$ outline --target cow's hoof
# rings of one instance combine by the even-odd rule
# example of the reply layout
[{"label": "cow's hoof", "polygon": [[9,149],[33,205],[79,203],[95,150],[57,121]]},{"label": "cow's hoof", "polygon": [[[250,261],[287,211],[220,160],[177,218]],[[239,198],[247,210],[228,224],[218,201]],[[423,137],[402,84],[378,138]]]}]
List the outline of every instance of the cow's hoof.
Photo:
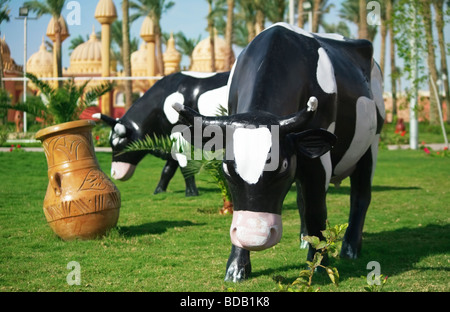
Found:
[{"label": "cow's hoof", "polygon": [[198,190],[186,190],[185,195],[187,197],[194,197],[199,195]]},{"label": "cow's hoof", "polygon": [[165,193],[166,191],[166,190],[160,187],[157,187],[154,192],[153,194],[156,195],[156,194]]},{"label": "cow's hoof", "polygon": [[246,266],[239,266],[238,267],[237,262],[235,262],[228,266],[225,277],[225,281],[230,282],[235,282],[233,283],[241,282],[247,279],[251,273],[251,269],[250,265]]},{"label": "cow's hoof", "polygon": [[357,247],[353,246],[354,244],[349,243],[344,240],[342,244],[340,255],[341,258],[353,259],[357,259],[358,257],[359,252]]}]

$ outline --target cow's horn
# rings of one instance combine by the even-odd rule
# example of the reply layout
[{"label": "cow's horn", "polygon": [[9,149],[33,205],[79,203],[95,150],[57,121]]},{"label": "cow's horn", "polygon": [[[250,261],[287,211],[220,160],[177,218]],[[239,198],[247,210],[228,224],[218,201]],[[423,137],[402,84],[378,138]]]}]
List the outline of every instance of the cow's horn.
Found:
[{"label": "cow's horn", "polygon": [[103,121],[111,127],[114,128],[114,127],[117,123],[117,120],[113,119],[113,118],[103,114],[99,113],[96,113],[92,115],[92,118],[99,119],[103,120]]},{"label": "cow's horn", "polygon": [[293,132],[297,132],[303,128],[314,114],[317,109],[318,105],[318,101],[316,97],[310,97],[307,104],[307,107],[295,114],[284,118],[279,120],[280,130],[286,133]]}]

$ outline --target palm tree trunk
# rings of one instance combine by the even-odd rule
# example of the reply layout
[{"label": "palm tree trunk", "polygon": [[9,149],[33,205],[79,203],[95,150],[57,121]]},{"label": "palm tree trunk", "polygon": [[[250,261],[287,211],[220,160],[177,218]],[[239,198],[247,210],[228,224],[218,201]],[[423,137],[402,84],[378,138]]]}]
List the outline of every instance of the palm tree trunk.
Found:
[{"label": "palm tree trunk", "polygon": [[386,4],[386,17],[388,24],[389,35],[390,45],[390,50],[391,78],[390,76],[391,81],[392,103],[392,111],[393,119],[397,114],[397,93],[396,74],[397,72],[395,59],[396,55],[395,50],[394,29],[393,20],[393,0],[388,0]]},{"label": "palm tree trunk", "polygon": [[318,32],[319,24],[319,17],[320,13],[319,11],[322,1],[323,0],[314,0],[313,7],[313,15],[312,28],[312,32],[316,33]]},{"label": "palm tree trunk", "polygon": [[444,35],[444,31],[443,8],[443,2],[439,1],[433,1],[434,6],[436,14],[436,26],[438,35],[440,52],[441,58],[441,73],[447,77],[446,81],[443,79],[442,81],[444,85],[445,96],[445,100],[447,109],[447,123],[450,123],[450,93],[448,71],[446,56],[446,45]]},{"label": "palm tree trunk", "polygon": [[368,34],[367,19],[367,14],[366,1],[364,0],[359,0],[359,18],[358,37],[361,39],[367,39],[369,38]]},{"label": "palm tree trunk", "polygon": [[[131,77],[130,47],[130,43],[129,20],[129,9],[128,0],[123,0],[122,5],[122,13],[123,17],[122,24],[122,43],[123,61],[124,73],[126,77]],[[132,80],[124,80],[125,98],[125,109],[127,110],[131,107],[132,103]]]},{"label": "palm tree trunk", "polygon": [[424,22],[426,42],[428,50],[427,61],[430,76],[429,83],[430,99],[429,120],[430,124],[438,124],[437,107],[438,103],[434,92],[433,91],[433,87],[431,79],[436,83],[438,77],[437,72],[434,49],[432,29],[432,19],[430,6],[431,4],[427,1],[425,2],[421,2]]},{"label": "palm tree trunk", "polygon": [[235,1],[233,0],[227,0],[228,9],[227,12],[227,17],[226,32],[225,36],[227,48],[225,58],[225,68],[229,70],[231,70],[232,64],[232,41],[233,43],[232,37],[233,33],[234,7]]},{"label": "palm tree trunk", "polygon": [[381,36],[380,58],[380,67],[383,74],[385,70],[385,64],[386,44],[387,30],[388,28],[386,24],[386,22],[384,19],[381,24],[381,28],[380,32]]},{"label": "palm tree trunk", "polygon": [[161,75],[164,75],[164,66],[162,48],[162,42],[161,38],[162,34],[161,33],[161,29],[160,25],[159,20],[156,20],[154,21],[155,25],[155,43],[157,50],[157,58],[158,66],[161,72]]},{"label": "palm tree trunk", "polygon": [[[60,16],[54,16],[55,26],[55,36],[54,57],[55,61],[54,68],[54,77],[58,77],[58,78],[62,77],[62,66],[61,47],[62,43],[61,38],[61,33],[62,29],[61,25],[59,21]],[[57,85],[59,89],[62,85],[62,81],[58,80],[55,84],[56,85]]]},{"label": "palm tree trunk", "polygon": [[208,29],[210,37],[210,43],[211,63],[211,72],[216,72],[215,55],[215,38],[214,23],[212,15],[212,1],[208,1],[209,5],[208,25]]},{"label": "palm tree trunk", "polygon": [[298,0],[298,27],[303,28],[304,26],[304,15],[303,4],[305,0]]}]

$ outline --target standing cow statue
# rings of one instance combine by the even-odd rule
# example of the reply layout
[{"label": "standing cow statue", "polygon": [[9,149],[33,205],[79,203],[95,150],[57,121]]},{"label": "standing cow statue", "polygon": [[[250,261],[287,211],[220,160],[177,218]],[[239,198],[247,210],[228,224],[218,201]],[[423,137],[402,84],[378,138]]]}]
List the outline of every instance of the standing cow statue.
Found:
[{"label": "standing cow statue", "polygon": [[[180,72],[165,77],[160,80],[132,105],[122,118],[116,120],[103,114],[94,114],[92,118],[101,119],[111,127],[110,142],[113,153],[112,160],[111,175],[114,179],[125,181],[131,178],[137,165],[148,153],[147,151],[136,151],[123,153],[126,147],[131,143],[143,139],[148,135],[152,138],[156,136],[161,137],[171,136],[173,127],[178,123],[179,115],[172,107],[172,103],[180,103],[199,111],[206,116],[215,116],[221,106],[226,108],[227,82],[229,78],[229,72],[208,74],[209,73],[185,72]],[[185,161],[174,159],[171,154],[150,153],[167,161],[166,162],[154,194],[165,192],[171,179],[180,165],[185,167]],[[193,175],[185,175],[182,170],[186,186],[186,196],[197,196],[198,192]]]},{"label": "standing cow statue", "polygon": [[[376,162],[379,137],[385,117],[385,112],[382,94],[382,76],[379,67],[373,60],[373,46],[368,40],[350,40],[336,34],[314,34],[284,23],[277,23],[260,33],[239,56],[231,72],[229,83],[228,116],[220,117],[206,117],[184,105],[175,104],[174,107],[188,124],[200,123],[204,129],[213,126],[222,131],[227,153],[223,165],[233,199],[234,211],[230,232],[232,247],[227,264],[225,280],[234,282],[246,279],[251,272],[250,251],[264,250],[279,243],[282,233],[281,211],[284,199],[294,181],[297,186],[297,201],[301,219],[301,234],[313,235],[323,239],[321,231],[325,229],[327,216],[326,195],[330,183],[338,183],[347,177],[351,178],[351,202],[349,224],[345,234],[341,252],[341,257],[356,258],[361,249],[362,233],[365,217],[371,198],[371,185]],[[312,259],[314,249],[309,247],[308,260]]]}]

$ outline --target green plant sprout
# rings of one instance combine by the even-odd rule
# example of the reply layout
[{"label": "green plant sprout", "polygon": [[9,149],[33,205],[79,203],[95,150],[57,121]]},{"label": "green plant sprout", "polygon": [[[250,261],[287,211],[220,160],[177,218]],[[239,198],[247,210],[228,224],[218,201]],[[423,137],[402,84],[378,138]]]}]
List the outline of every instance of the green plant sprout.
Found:
[{"label": "green plant sprout", "polygon": [[314,273],[319,269],[323,269],[327,274],[333,284],[337,286],[339,285],[339,273],[337,268],[324,265],[322,262],[326,257],[331,256],[335,258],[339,258],[339,253],[342,245],[342,241],[345,231],[348,226],[348,223],[337,225],[332,228],[327,220],[326,229],[322,231],[325,240],[321,240],[315,236],[304,236],[302,239],[308,242],[316,251],[312,261],[306,261],[307,269],[300,271],[299,276],[292,284],[284,286],[279,283],[279,289],[283,292],[315,292],[320,291],[312,286],[312,281]]}]

